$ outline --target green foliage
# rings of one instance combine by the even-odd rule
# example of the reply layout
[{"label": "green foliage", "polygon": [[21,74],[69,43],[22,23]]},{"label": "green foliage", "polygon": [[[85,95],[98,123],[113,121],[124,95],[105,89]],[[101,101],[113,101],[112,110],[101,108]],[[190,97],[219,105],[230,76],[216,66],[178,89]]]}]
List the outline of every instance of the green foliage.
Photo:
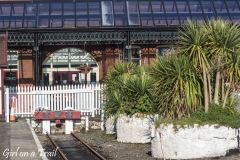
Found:
[{"label": "green foliage", "polygon": [[107,76],[106,82],[106,86],[105,90],[106,100],[104,109],[106,116],[113,115],[123,114],[125,113],[129,115],[133,115],[135,113],[151,113],[156,112],[156,110],[152,94],[151,93],[152,82],[151,81],[146,68],[140,67],[134,64],[130,63],[120,63],[115,66],[110,72]]},{"label": "green foliage", "polygon": [[188,57],[184,56],[171,55],[166,57],[159,57],[156,62],[155,67],[154,65],[150,74],[153,80],[154,89],[153,89],[160,112],[164,117],[174,119],[179,119],[184,116],[189,115],[200,107],[202,106],[202,99],[201,86],[200,82],[201,82],[198,70],[194,66],[191,62]]},{"label": "green foliage", "polygon": [[235,128],[240,128],[240,113],[237,111],[235,106],[227,106],[223,108],[223,106],[221,105],[211,104],[209,108],[209,112],[204,112],[204,110],[200,110],[190,115],[192,116],[188,117],[184,117],[179,120],[173,120],[164,118],[157,121],[157,125],[162,124],[169,124],[171,123],[175,125],[179,125],[181,126],[198,124],[201,125],[212,124],[216,124],[230,127]]}]

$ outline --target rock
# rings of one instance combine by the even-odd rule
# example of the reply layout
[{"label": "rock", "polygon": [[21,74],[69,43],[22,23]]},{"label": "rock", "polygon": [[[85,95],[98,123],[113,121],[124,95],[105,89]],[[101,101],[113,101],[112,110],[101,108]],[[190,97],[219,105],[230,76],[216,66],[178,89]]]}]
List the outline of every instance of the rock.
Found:
[{"label": "rock", "polygon": [[122,115],[118,117],[116,126],[117,128],[117,140],[118,142],[133,143],[149,143],[151,140],[151,127],[154,121],[154,116],[144,115],[139,115],[141,116],[134,115],[131,117],[124,115]]},{"label": "rock", "polygon": [[237,136],[237,130],[235,129],[222,126],[214,125],[208,125],[200,126],[196,125],[192,126],[185,126],[183,127],[177,126],[177,129],[171,124],[167,125],[161,125],[157,128],[155,132],[155,136],[151,142],[151,146],[152,156],[157,158],[174,159],[188,159],[199,158],[216,157],[225,156],[229,150],[233,149],[237,149],[238,145]]},{"label": "rock", "polygon": [[106,134],[115,134],[116,132],[116,121],[115,117],[112,116],[112,117],[107,118],[105,122]]}]

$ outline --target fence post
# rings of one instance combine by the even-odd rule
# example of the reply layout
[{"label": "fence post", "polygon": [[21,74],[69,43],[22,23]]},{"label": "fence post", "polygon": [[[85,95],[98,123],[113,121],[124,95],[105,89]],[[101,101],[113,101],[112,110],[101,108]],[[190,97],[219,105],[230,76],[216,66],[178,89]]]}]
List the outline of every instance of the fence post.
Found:
[{"label": "fence post", "polygon": [[5,119],[7,123],[11,122],[9,120],[10,113],[9,109],[10,111],[9,100],[9,88],[6,88],[5,94],[4,98],[5,96]]},{"label": "fence post", "polygon": [[95,117],[95,111],[94,98],[95,97],[94,94],[94,90],[92,90],[91,95],[91,105],[92,113],[92,117]]}]

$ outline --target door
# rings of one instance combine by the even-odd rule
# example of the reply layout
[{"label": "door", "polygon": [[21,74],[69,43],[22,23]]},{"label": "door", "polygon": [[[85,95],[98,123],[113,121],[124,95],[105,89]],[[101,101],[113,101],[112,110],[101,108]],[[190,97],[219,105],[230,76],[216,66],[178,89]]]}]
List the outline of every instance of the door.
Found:
[{"label": "door", "polygon": [[68,72],[53,72],[53,83],[56,84],[68,84],[68,79],[69,81],[68,76]]}]

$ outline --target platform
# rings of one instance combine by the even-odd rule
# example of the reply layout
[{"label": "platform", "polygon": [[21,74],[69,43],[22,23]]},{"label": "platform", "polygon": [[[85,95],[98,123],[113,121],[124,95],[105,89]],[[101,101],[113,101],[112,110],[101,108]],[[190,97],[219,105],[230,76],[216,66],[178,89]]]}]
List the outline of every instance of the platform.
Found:
[{"label": "platform", "polygon": [[36,160],[40,160],[43,158],[41,158],[36,144],[31,131],[26,121],[27,120],[20,120],[20,121],[8,124],[6,123],[0,123],[0,159],[19,160],[28,160],[32,159]]}]

